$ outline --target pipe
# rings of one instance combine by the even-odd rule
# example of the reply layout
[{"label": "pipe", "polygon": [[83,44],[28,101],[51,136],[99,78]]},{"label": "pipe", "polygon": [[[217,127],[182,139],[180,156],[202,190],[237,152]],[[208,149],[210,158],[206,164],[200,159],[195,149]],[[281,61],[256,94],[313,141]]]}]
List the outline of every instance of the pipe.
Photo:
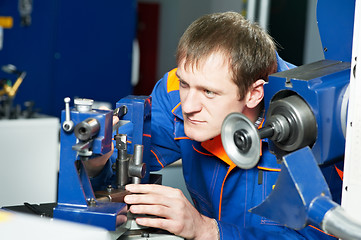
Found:
[{"label": "pipe", "polygon": [[325,215],[321,224],[321,228],[327,233],[338,237],[344,240],[361,239],[361,223],[350,217],[344,209],[340,206],[336,206],[336,207],[328,211]]}]

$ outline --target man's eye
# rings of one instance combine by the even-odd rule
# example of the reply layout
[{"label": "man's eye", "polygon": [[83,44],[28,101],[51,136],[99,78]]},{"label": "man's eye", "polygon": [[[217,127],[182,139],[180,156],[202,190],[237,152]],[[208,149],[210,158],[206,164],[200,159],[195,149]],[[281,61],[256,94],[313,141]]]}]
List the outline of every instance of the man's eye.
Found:
[{"label": "man's eye", "polygon": [[209,97],[214,97],[215,95],[216,94],[212,91],[208,90],[204,90],[205,94]]},{"label": "man's eye", "polygon": [[184,88],[188,86],[189,85],[185,82],[180,80],[180,82],[179,80],[180,87]]}]

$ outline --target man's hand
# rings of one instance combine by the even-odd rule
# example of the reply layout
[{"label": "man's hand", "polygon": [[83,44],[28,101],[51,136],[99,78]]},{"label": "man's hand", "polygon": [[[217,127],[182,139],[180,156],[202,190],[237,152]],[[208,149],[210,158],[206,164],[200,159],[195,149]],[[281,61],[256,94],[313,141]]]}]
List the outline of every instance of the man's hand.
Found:
[{"label": "man's hand", "polygon": [[187,239],[205,239],[209,240],[214,239],[218,239],[218,227],[216,222],[212,219],[200,214],[186,198],[180,190],[160,185],[150,184],[131,184],[126,186],[126,190],[130,191],[132,194],[125,196],[124,202],[131,205],[129,210],[134,214],[146,214],[158,216],[157,218],[138,217],[136,220],[137,224],[145,226],[163,229]]}]

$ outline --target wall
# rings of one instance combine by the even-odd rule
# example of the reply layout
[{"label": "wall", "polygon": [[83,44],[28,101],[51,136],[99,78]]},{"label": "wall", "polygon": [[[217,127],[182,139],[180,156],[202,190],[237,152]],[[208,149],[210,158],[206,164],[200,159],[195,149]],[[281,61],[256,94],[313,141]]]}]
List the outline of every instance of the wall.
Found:
[{"label": "wall", "polygon": [[234,11],[241,12],[242,1],[238,0],[226,0],[222,1],[212,0],[199,0],[195,1],[191,0],[138,0],[138,2],[155,2],[160,4],[161,11],[160,12],[160,30],[159,35],[158,58],[157,80],[159,79],[168,71],[176,66],[175,59],[175,53],[179,39],[189,24],[202,15],[214,12],[227,11]]},{"label": "wall", "polygon": [[[176,66],[175,59],[175,53],[178,41],[182,34],[189,24],[201,15],[213,12],[232,11],[241,12],[243,7],[243,1],[239,0],[228,0],[224,1],[214,0],[200,0],[196,1],[186,0],[138,0],[138,2],[152,2],[159,3],[161,8],[160,15],[160,26],[158,52],[158,56],[157,79],[160,79],[164,73]],[[304,45],[301,46],[300,52],[299,50],[300,58],[299,64],[304,64],[316,61],[324,58],[320,37],[318,31],[316,16],[316,12],[317,0],[308,0],[305,21],[303,24],[305,28],[304,33],[301,37],[304,38]],[[296,47],[290,42],[289,48]],[[291,50],[287,48],[281,50],[285,52]],[[290,57],[289,61],[293,62],[294,58]],[[281,41],[288,42],[287,38]],[[291,19],[290,22],[295,21]]]},{"label": "wall", "polygon": [[305,39],[304,54],[303,63],[305,64],[314,62],[319,60],[324,59],[324,55],[323,51],[320,37],[317,24],[316,11],[317,4],[317,0],[308,0],[308,5],[306,23],[306,30]]}]

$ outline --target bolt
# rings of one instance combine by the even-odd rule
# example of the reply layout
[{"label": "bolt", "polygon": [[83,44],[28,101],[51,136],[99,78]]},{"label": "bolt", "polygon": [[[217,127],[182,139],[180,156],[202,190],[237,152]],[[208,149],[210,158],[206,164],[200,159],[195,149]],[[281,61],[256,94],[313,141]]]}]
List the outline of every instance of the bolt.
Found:
[{"label": "bolt", "polygon": [[141,237],[148,238],[150,237],[150,234],[146,232],[142,232],[141,235]]}]

